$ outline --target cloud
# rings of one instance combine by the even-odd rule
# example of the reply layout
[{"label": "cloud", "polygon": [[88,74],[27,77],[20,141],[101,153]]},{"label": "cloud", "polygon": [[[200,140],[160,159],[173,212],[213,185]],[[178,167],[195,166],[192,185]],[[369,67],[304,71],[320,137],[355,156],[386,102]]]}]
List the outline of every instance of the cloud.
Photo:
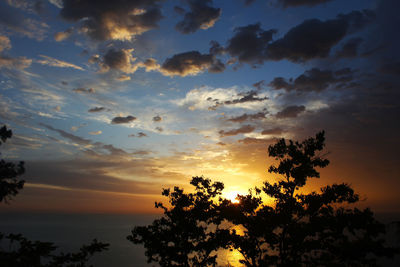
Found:
[{"label": "cloud", "polygon": [[122,117],[118,116],[113,118],[111,122],[113,124],[124,124],[129,123],[137,119],[136,118],[136,117],[129,115],[130,116]]},{"label": "cloud", "polygon": [[70,129],[70,130],[75,132],[76,131],[80,128],[87,126],[87,124],[85,123],[83,123],[77,126],[72,126]]},{"label": "cloud", "polygon": [[242,122],[249,120],[258,120],[266,118],[265,115],[268,113],[264,112],[259,112],[254,114],[250,114],[244,113],[243,115],[235,117],[229,118],[228,121],[241,123]]},{"label": "cloud", "polygon": [[228,131],[224,131],[224,130],[219,131],[220,136],[223,137],[228,136],[232,136],[240,134],[250,133],[254,131],[255,129],[256,128],[250,125],[245,125],[237,129],[233,129]]},{"label": "cloud", "polygon": [[274,128],[268,129],[266,129],[261,132],[262,135],[280,135],[285,132],[284,130],[278,127]]},{"label": "cloud", "polygon": [[240,103],[253,102],[261,102],[268,99],[268,97],[258,97],[258,92],[256,91],[250,91],[246,92],[238,93],[239,98],[231,100],[224,101],[223,103],[226,105],[236,104]]},{"label": "cloud", "polygon": [[294,62],[302,62],[317,58],[324,58],[329,56],[331,48],[341,41],[347,35],[359,31],[375,19],[375,12],[368,10],[361,11],[353,11],[347,14],[340,14],[334,19],[323,21],[316,19],[312,19],[306,20],[288,31],[284,36],[276,40],[272,38],[277,30],[271,29],[266,31],[262,29],[259,23],[237,28],[234,31],[234,36],[228,40],[228,44],[225,49],[231,56],[232,58],[240,63],[246,63],[255,66],[262,64],[266,61],[270,60],[277,61],[285,59]]},{"label": "cloud", "polygon": [[162,116],[161,118],[158,114],[157,116],[153,117],[152,121],[153,119],[153,122],[161,122],[162,120]]},{"label": "cloud", "polygon": [[228,42],[226,50],[231,56],[236,58],[242,63],[246,63],[254,65],[263,63],[267,56],[267,45],[272,39],[272,35],[277,32],[274,29],[266,31],[262,30],[260,24],[258,23],[256,24],[251,24],[247,26],[235,28],[234,32],[235,34]]},{"label": "cloud", "polygon": [[271,140],[269,139],[256,138],[250,137],[246,137],[246,138],[238,140],[239,143],[243,143],[245,145],[258,144],[262,144],[269,145],[271,142]]},{"label": "cloud", "polygon": [[55,41],[60,42],[66,39],[70,36],[71,36],[73,32],[73,28],[70,28],[64,31],[55,33],[54,36]]},{"label": "cloud", "polygon": [[102,131],[100,130],[98,131],[92,131],[88,133],[91,135],[98,135],[102,134]]},{"label": "cloud", "polygon": [[266,84],[264,80],[260,80],[262,81],[257,82],[252,85],[254,87],[258,90],[264,89],[263,88]]},{"label": "cloud", "polygon": [[139,62],[137,65],[138,67],[145,68],[145,70],[146,72],[158,70],[160,69],[160,66],[155,59],[151,58],[149,58],[142,62]]},{"label": "cloud", "polygon": [[190,51],[178,54],[177,54],[170,58],[167,58],[161,67],[160,71],[163,75],[170,76],[181,76],[196,75],[206,70],[213,73],[222,72],[225,70],[225,66],[220,60],[216,59],[214,55],[208,54],[202,54],[197,51]]},{"label": "cloud", "polygon": [[54,131],[58,133],[63,137],[77,144],[84,146],[90,146],[91,144],[91,140],[85,139],[75,135],[69,133],[59,129],[53,127],[49,125],[42,123],[40,123],[38,124],[52,131]]},{"label": "cloud", "polygon": [[269,84],[269,86],[276,90],[283,89],[287,91],[311,92],[309,91],[319,92],[325,89],[334,84],[341,82],[347,82],[353,80],[353,71],[348,68],[342,69],[336,71],[326,70],[321,70],[317,68],[313,68],[306,71],[302,75],[298,76],[295,80],[289,79],[289,81],[282,77],[277,77],[272,80]]},{"label": "cloud", "polygon": [[142,132],[139,132],[138,135],[139,138],[144,137],[148,137],[148,135]]},{"label": "cloud", "polygon": [[6,56],[0,55],[0,68],[15,69],[22,70],[31,66],[32,60],[25,57],[22,57],[14,58]]},{"label": "cloud", "polygon": [[243,108],[253,110],[259,110],[264,108],[264,101],[269,98],[263,94],[259,95],[257,91],[238,92],[235,87],[229,88],[218,88],[200,87],[202,88],[194,89],[189,91],[184,98],[171,101],[179,106],[187,108],[191,110],[215,110],[220,107],[225,106],[229,108]]},{"label": "cloud", "polygon": [[83,0],[79,1],[71,0],[63,0],[63,7],[60,12],[61,17],[68,21],[80,23],[80,32],[86,34],[92,39],[101,41],[108,40],[130,40],[136,36],[155,28],[162,17],[161,11],[157,5],[160,0],[129,0],[116,0],[112,1],[106,0]]},{"label": "cloud", "polygon": [[63,6],[63,0],[48,0],[50,3],[57,7],[61,9]]},{"label": "cloud", "polygon": [[374,12],[367,10],[362,11],[352,11],[351,13],[338,15],[336,19],[322,21],[318,19],[313,19],[307,20],[291,29],[281,38],[269,44],[267,48],[266,59],[273,60],[280,60],[285,59],[296,62],[306,61],[315,58],[323,58],[328,56],[332,47],[344,38],[346,34],[354,32],[361,29],[374,19]]},{"label": "cloud", "polygon": [[117,80],[122,81],[120,82],[127,81],[131,80],[131,77],[127,75],[121,75],[117,77]]},{"label": "cloud", "polygon": [[1,51],[11,49],[11,43],[10,39],[6,36],[0,35],[0,52],[3,52]]},{"label": "cloud", "polygon": [[119,50],[111,49],[107,51],[107,52],[104,56],[102,61],[100,65],[101,67],[101,71],[105,72],[111,69],[117,70],[121,71],[125,73],[133,73],[137,70],[137,66],[136,66],[132,63],[137,59],[132,56],[133,49],[121,49]]},{"label": "cloud", "polygon": [[298,116],[301,113],[305,111],[305,106],[301,105],[301,106],[292,105],[294,106],[289,106],[285,108],[281,111],[276,114],[276,117],[280,119],[285,118],[294,118]]},{"label": "cloud", "polygon": [[[140,68],[144,68],[146,72],[157,70],[161,67],[160,66],[155,59],[150,58],[142,62],[134,63],[137,59],[132,55],[133,49],[115,49],[113,48],[108,50],[102,58],[98,55],[92,56],[89,62],[92,63],[98,63],[100,67],[100,72],[106,72],[110,70],[115,70],[120,71],[124,73],[131,74],[135,72]],[[120,81],[126,81],[132,79],[126,75],[120,75],[117,79]]]},{"label": "cloud", "polygon": [[142,132],[138,132],[137,135],[133,134],[128,135],[128,137],[136,137],[140,138],[144,137],[148,137],[148,135],[147,134]]},{"label": "cloud", "polygon": [[362,38],[356,37],[357,38],[352,38],[346,41],[339,51],[336,52],[336,57],[339,58],[353,58],[357,56],[358,54],[358,49],[363,40]]},{"label": "cloud", "polygon": [[[213,27],[215,23],[219,18],[221,14],[221,8],[214,8],[211,6],[212,0],[187,0],[190,8],[190,12],[187,12],[184,16],[183,20],[176,25],[176,29],[182,33],[187,34],[195,32],[200,29],[204,30]],[[179,13],[185,12],[182,8],[176,7],[175,10]]]},{"label": "cloud", "polygon": [[2,25],[11,30],[24,36],[38,40],[43,40],[49,27],[46,23],[35,20],[36,19],[26,18],[22,12],[18,9],[5,4],[1,0],[0,5],[0,26]]},{"label": "cloud", "polygon": [[87,89],[85,88],[79,87],[81,88],[76,88],[72,90],[73,92],[83,94],[91,94],[95,93],[95,90],[92,88]]},{"label": "cloud", "polygon": [[74,64],[59,60],[48,56],[42,55],[39,56],[44,59],[40,60],[36,60],[35,62],[43,65],[47,65],[55,67],[66,68],[71,68],[83,71],[85,70],[81,67]]},{"label": "cloud", "polygon": [[44,8],[43,4],[44,4],[42,0],[35,0],[37,1],[29,0],[6,0],[7,3],[11,6],[15,8],[21,9],[28,12],[32,13],[36,13],[38,14],[42,13]]},{"label": "cloud", "polygon": [[93,113],[105,111],[107,109],[104,107],[95,107],[90,109],[89,108],[88,112]]},{"label": "cloud", "polygon": [[333,0],[277,0],[278,4],[285,8],[289,7],[306,6],[313,6],[325,3],[332,1]]}]

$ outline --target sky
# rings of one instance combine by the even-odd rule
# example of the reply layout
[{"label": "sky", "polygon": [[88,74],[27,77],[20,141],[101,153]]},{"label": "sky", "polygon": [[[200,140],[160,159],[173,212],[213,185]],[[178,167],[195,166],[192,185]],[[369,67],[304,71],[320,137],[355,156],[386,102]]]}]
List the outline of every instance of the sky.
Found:
[{"label": "sky", "polygon": [[202,175],[225,184],[225,194],[243,193],[266,180],[277,180],[266,169],[275,162],[268,156],[267,147],[281,138],[302,140],[322,130],[326,132],[326,156],[332,163],[321,172],[321,178],[309,180],[308,192],[327,184],[347,182],[361,195],[361,206],[371,207],[378,212],[400,212],[400,143],[399,139],[400,95],[400,68],[399,1],[390,0],[148,0],[1,0],[0,5],[0,124],[11,128],[14,136],[1,146],[1,156],[7,160],[26,161],[25,187],[10,205],[1,205],[0,211],[68,212],[91,213],[155,213],[154,201],[162,200],[161,189],[176,186],[188,188],[191,177]]}]

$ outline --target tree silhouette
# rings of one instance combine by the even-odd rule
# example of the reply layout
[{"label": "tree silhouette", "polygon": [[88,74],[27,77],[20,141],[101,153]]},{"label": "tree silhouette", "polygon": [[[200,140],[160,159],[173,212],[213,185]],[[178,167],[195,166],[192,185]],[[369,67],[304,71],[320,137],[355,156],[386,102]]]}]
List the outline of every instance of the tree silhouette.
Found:
[{"label": "tree silhouette", "polygon": [[[24,180],[20,180],[17,178],[25,172],[24,166],[24,162],[20,161],[17,165],[11,162],[7,162],[2,159],[0,161],[0,202],[4,202],[8,203],[8,201],[12,199],[12,197],[17,195],[19,191],[23,188],[24,184]],[[12,131],[5,126],[4,126],[0,128],[0,146],[8,139],[12,137]]]},{"label": "tree silhouette", "polygon": [[[385,226],[374,219],[372,212],[368,209],[361,210],[350,206],[359,201],[359,197],[348,184],[335,184],[321,188],[320,192],[302,193],[301,189],[306,185],[308,179],[321,177],[316,168],[325,168],[330,162],[319,154],[323,149],[325,144],[324,132],[320,132],[313,138],[309,138],[301,142],[282,139],[268,148],[269,155],[279,162],[267,170],[277,176],[278,182],[273,183],[266,181],[262,187],[250,190],[248,195],[238,196],[239,203],[233,203],[229,200],[215,197],[221,194],[224,185],[216,182],[218,190],[210,186],[210,180],[194,177],[191,183],[196,186],[196,193],[184,194],[182,190],[176,187],[171,195],[169,190],[164,190],[163,195],[169,196],[171,208],[166,208],[157,202],[155,207],[163,207],[164,216],[146,227],[135,227],[128,239],[137,244],[144,244],[149,262],[156,261],[162,266],[215,266],[215,258],[203,262],[199,265],[200,261],[190,261],[197,255],[205,255],[206,260],[210,257],[208,252],[228,247],[238,250],[244,258],[240,262],[246,266],[377,266],[377,257],[393,256],[395,250],[384,245]],[[262,192],[275,201],[273,205],[266,204]],[[204,243],[208,245],[205,251],[203,246],[196,246]],[[196,201],[198,196],[207,201]],[[234,226],[227,230],[223,225]],[[199,181],[203,187],[197,186]],[[237,232],[238,227],[243,231]]]},{"label": "tree silhouette", "polygon": [[[0,266],[15,267],[84,267],[91,266],[88,262],[90,258],[94,254],[108,249],[109,244],[98,242],[95,238],[90,245],[83,245],[77,253],[65,253],[55,254],[56,247],[53,242],[31,241],[20,234],[10,234],[6,235],[0,232]],[[2,160],[0,162],[0,202],[9,203],[12,197],[16,196],[23,187],[25,181],[17,178],[24,173],[24,162],[16,164]],[[0,145],[8,139],[12,137],[12,131],[3,126],[0,130]]]},{"label": "tree silhouette", "polygon": [[229,235],[229,231],[219,228],[222,218],[217,214],[216,203],[212,200],[220,195],[224,187],[222,183],[216,182],[211,184],[211,181],[202,177],[193,177],[191,183],[195,188],[195,193],[184,193],[183,189],[175,186],[173,192],[169,189],[164,189],[162,195],[168,197],[171,208],[166,207],[161,203],[155,203],[155,207],[163,209],[165,215],[148,226],[138,226],[134,228],[131,235],[126,238],[135,244],[143,244],[146,249],[146,255],[149,262],[157,262],[162,266],[215,266],[217,257],[216,250],[220,247],[225,247],[226,240]]}]

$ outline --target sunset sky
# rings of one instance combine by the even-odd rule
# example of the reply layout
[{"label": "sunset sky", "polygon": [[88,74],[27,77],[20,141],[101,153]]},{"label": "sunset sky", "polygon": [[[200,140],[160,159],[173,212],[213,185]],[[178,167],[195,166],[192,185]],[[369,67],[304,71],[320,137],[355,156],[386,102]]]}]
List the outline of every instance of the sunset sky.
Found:
[{"label": "sunset sky", "polygon": [[361,206],[369,206],[379,212],[400,212],[400,128],[400,33],[399,1],[389,0],[116,0],[1,0],[0,5],[0,123],[12,129],[13,137],[1,146],[1,155],[5,160],[26,161],[25,187],[10,205],[0,205],[0,211],[79,212],[112,213],[155,213],[154,200],[161,200],[161,189],[176,185],[187,188],[191,177],[200,175],[224,182],[227,196],[233,192],[246,193],[247,189],[261,185],[264,180],[274,178],[266,171],[273,160],[268,158],[267,147],[279,138],[300,140],[326,130],[327,157],[332,163],[322,172],[321,179],[311,181],[307,190],[315,190],[320,186],[337,182],[348,182],[362,196]]}]

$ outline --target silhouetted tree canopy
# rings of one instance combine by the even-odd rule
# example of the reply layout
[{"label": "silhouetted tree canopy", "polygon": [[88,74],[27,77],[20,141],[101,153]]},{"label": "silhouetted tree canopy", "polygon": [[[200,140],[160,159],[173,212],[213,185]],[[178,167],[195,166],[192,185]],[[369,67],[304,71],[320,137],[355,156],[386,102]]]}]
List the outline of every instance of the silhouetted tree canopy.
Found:
[{"label": "silhouetted tree canopy", "polygon": [[[20,234],[10,234],[6,235],[0,232],[0,266],[13,267],[86,267],[93,266],[88,263],[90,257],[94,254],[108,249],[109,244],[98,242],[95,238],[90,245],[83,245],[77,253],[65,253],[55,254],[56,247],[53,242],[31,241]],[[8,203],[12,196],[16,196],[23,187],[25,181],[16,178],[24,173],[24,162],[21,162],[17,165],[13,163],[2,160],[0,162],[0,202]],[[0,145],[8,139],[12,137],[12,131],[3,126],[0,130]]]},{"label": "silhouetted tree canopy", "polygon": [[[12,197],[17,195],[19,191],[23,188],[25,181],[17,178],[23,174],[25,170],[24,167],[24,162],[21,161],[17,164],[11,162],[7,162],[2,159],[0,161],[0,202],[8,202]],[[0,128],[0,145],[8,139],[12,137],[12,131],[5,126],[4,126]]]},{"label": "silhouetted tree canopy", "polygon": [[224,187],[222,183],[218,182],[213,183],[208,179],[201,177],[193,177],[191,183],[195,188],[195,193],[184,193],[183,189],[174,186],[173,192],[169,189],[164,189],[162,195],[168,197],[171,208],[166,207],[161,203],[155,203],[155,208],[160,208],[164,210],[164,216],[156,220],[149,226],[136,227],[127,238],[135,244],[144,244],[146,251],[148,262],[157,262],[162,266],[215,266],[217,257],[216,250],[220,247],[227,247],[228,243],[229,231],[222,229],[218,227],[223,219],[217,214],[218,210],[213,199],[219,196]]},{"label": "silhouetted tree canopy", "polygon": [[[276,182],[265,181],[262,187],[249,190],[249,194],[238,196],[239,203],[233,203],[229,200],[220,197],[223,187],[223,183],[214,183],[202,177],[194,177],[191,182],[195,189],[194,193],[184,193],[183,189],[175,187],[173,192],[164,188],[163,195],[169,198],[170,208],[156,202],[156,207],[164,209],[164,215],[148,226],[135,227],[128,239],[136,244],[143,244],[149,262],[157,262],[162,266],[216,266],[216,251],[222,248],[236,249],[244,257],[240,262],[247,266],[377,266],[377,257],[392,257],[395,250],[384,245],[385,226],[375,219],[370,209],[360,209],[351,205],[359,201],[359,197],[347,183],[335,184],[322,187],[319,192],[302,193],[302,189],[310,178],[320,178],[317,168],[325,168],[330,163],[321,153],[325,145],[324,132],[320,132],[313,138],[309,138],[301,142],[282,139],[268,148],[268,154],[276,160],[277,164],[269,167],[268,171],[273,174]],[[273,204],[266,204],[264,194],[273,200]]]}]

